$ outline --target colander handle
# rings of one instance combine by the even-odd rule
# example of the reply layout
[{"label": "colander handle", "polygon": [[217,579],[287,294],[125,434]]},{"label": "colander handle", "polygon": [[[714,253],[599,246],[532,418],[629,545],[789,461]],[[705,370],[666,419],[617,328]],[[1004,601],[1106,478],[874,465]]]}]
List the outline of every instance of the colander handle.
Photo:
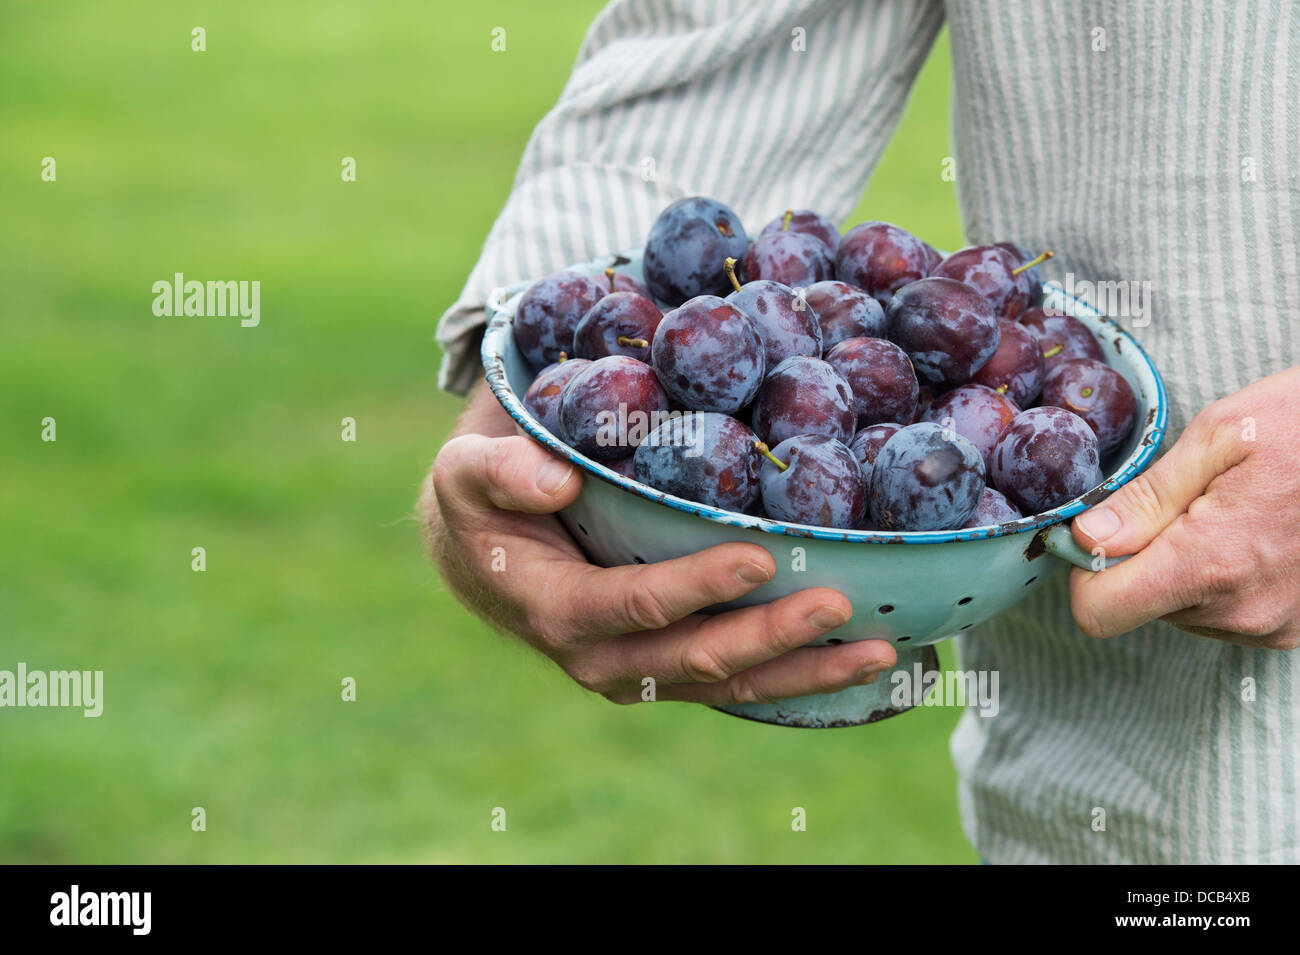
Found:
[{"label": "colander handle", "polygon": [[1086,570],[1107,569],[1129,558],[1126,556],[1110,558],[1101,558],[1101,568],[1093,566],[1100,555],[1095,556],[1082,548],[1073,538],[1068,524],[1055,524],[1048,528],[1044,537],[1044,546],[1048,552],[1076,566]]}]

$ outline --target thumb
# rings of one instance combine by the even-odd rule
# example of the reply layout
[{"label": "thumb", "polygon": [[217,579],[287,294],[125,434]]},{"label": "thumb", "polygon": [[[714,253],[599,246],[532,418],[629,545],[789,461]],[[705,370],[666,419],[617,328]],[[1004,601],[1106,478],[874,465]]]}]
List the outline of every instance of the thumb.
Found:
[{"label": "thumb", "polygon": [[1158,462],[1097,505],[1077,516],[1071,528],[1076,542],[1090,552],[1097,548],[1112,556],[1134,554],[1152,541],[1204,492],[1212,480],[1235,463],[1212,429],[1195,420],[1184,434]]},{"label": "thumb", "polygon": [[569,504],[578,496],[582,482],[575,465],[553,455],[526,436],[492,437],[467,433],[448,441],[439,451],[433,466],[434,487],[440,501],[480,508],[487,506],[510,511],[540,514],[556,512]]}]

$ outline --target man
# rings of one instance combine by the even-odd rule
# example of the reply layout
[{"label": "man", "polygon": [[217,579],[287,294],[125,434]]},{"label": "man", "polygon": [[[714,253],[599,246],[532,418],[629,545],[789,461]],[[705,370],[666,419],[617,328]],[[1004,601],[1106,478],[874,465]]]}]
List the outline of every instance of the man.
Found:
[{"label": "man", "polygon": [[[1093,3],[1063,0],[712,3],[620,0],[593,23],[560,101],[533,132],[512,193],[460,298],[440,324],[444,386],[470,392],[465,414],[437,458],[421,502],[441,570],[472,609],[550,656],[577,682],[618,702],[634,702],[643,675],[659,680],[660,698],[710,703],[830,692],[873,678],[896,660],[892,648],[879,640],[800,650],[804,643],[847,621],[852,609],[841,594],[820,588],[710,619],[693,612],[760,587],[775,568],[763,549],[735,543],[658,565],[593,568],[551,514],[576,497],[582,477],[520,435],[481,383],[476,349],[488,289],[642,241],[657,211],[681,195],[704,194],[730,203],[753,228],[790,205],[848,215],[903,108],[909,88],[946,16],[954,61],[952,120],[961,212],[971,242],[1010,240],[1058,252],[1048,277],[1151,285],[1139,336],[1167,380],[1172,408],[1166,455],[1145,475],[1074,522],[1079,543],[1132,559],[1098,575],[1078,571],[957,642],[962,668],[1001,671],[1001,714],[992,720],[966,713],[952,741],[966,833],[982,856],[994,862],[1300,862],[1300,704],[1291,691],[1300,631],[1300,361],[1300,172],[1300,9],[1285,1]],[[494,545],[511,553],[512,574],[488,573]]]}]

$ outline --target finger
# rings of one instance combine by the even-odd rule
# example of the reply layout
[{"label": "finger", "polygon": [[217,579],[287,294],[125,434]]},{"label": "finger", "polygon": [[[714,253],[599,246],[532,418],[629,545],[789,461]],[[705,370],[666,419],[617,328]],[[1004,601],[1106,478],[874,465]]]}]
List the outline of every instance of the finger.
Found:
[{"label": "finger", "polygon": [[738,703],[761,703],[809,695],[837,692],[850,686],[873,680],[894,664],[881,662],[891,656],[896,664],[896,654],[892,646],[884,641],[871,640],[824,647],[811,647],[793,650],[777,658],[739,673],[720,683],[671,685],[657,689],[657,698],[715,705]]},{"label": "finger", "polygon": [[1071,528],[1076,541],[1090,553],[1097,547],[1110,556],[1134,554],[1152,541],[1201,495],[1213,479],[1233,465],[1243,452],[1241,442],[1232,440],[1227,430],[1213,425],[1214,415],[1205,415],[1195,420],[1170,451],[1148,470],[1111,495],[1103,502],[1076,517]]},{"label": "finger", "polygon": [[[647,675],[660,683],[676,684],[721,682],[734,675],[822,637],[851,619],[852,606],[840,592],[827,588],[813,588],[763,604],[715,615],[694,615],[675,626],[656,632],[633,634],[605,642],[594,648],[589,663],[606,684],[615,685],[626,680],[639,684]],[[888,643],[863,648],[863,664],[877,660],[892,662],[896,657]]]},{"label": "finger", "polygon": [[539,514],[552,513],[566,506],[576,498],[581,488],[581,478],[573,464],[554,456],[526,436],[491,437],[468,433],[448,441],[438,453],[433,470],[434,487],[441,504],[456,503],[472,508],[488,506],[510,511]]},{"label": "finger", "polygon": [[576,644],[585,645],[617,635],[660,630],[706,607],[740,598],[770,580],[776,573],[775,561],[768,551],[754,543],[725,543],[676,559],[649,564],[635,564],[609,568],[574,564],[544,595],[547,611]]},{"label": "finger", "polygon": [[1183,531],[1186,518],[1178,517],[1166,531],[1128,560],[1097,573],[1076,569],[1071,572],[1070,585],[1072,612],[1079,627],[1092,638],[1106,638],[1129,632],[1144,624],[1184,609],[1201,605],[1205,592],[1205,569],[1211,560],[1201,556],[1195,541]]}]

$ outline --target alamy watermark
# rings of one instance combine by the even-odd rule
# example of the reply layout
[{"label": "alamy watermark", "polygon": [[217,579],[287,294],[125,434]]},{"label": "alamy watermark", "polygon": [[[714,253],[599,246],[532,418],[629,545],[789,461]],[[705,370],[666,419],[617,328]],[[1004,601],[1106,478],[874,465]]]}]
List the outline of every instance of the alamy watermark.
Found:
[{"label": "alamy watermark", "polygon": [[176,272],[171,280],[157,280],[152,287],[154,298],[152,309],[154,315],[160,317],[241,317],[241,327],[256,327],[260,322],[260,280],[207,281],[185,280],[183,273]]},{"label": "alamy watermark", "polygon": [[918,661],[911,670],[898,669],[891,676],[891,703],[898,708],[913,706],[974,707],[981,717],[995,717],[999,710],[999,671],[926,670]]},{"label": "alamy watermark", "polygon": [[[1129,326],[1135,328],[1146,328],[1150,323],[1152,284],[1149,280],[1114,280],[1098,281],[1078,280],[1073,272],[1067,272],[1061,284],[1066,294],[1084,302],[1107,317],[1126,319]],[[1043,306],[1046,315],[1059,316],[1068,314],[1048,303]]]},{"label": "alamy watermark", "polygon": [[55,707],[82,708],[85,718],[99,717],[103,709],[103,671],[97,670],[48,671],[28,670],[26,663],[18,662],[16,671],[0,670],[0,707]]},{"label": "alamy watermark", "polygon": [[[704,436],[700,421],[699,413],[690,411],[645,411],[638,409],[628,409],[626,403],[620,402],[616,411],[608,409],[599,411],[596,416],[597,425],[596,444],[602,447],[635,447],[643,443],[658,446],[686,447],[685,456],[693,458],[704,454]],[[671,427],[660,431],[662,425],[672,422]]]}]

